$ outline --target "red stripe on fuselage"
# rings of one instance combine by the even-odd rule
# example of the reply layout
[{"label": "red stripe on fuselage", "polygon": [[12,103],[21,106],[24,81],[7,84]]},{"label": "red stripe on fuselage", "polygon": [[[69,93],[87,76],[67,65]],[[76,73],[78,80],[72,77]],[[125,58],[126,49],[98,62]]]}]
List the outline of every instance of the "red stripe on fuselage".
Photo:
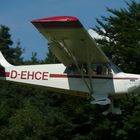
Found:
[{"label": "red stripe on fuselage", "polygon": [[[107,76],[109,77],[105,76],[92,76],[93,79],[109,79],[122,80],[138,80],[138,78],[128,77],[117,77]],[[81,78],[83,77],[80,75],[66,74],[50,74],[50,78]],[[85,78],[89,78],[89,76],[88,75],[84,75],[86,76],[82,76]]]},{"label": "red stripe on fuselage", "polygon": [[0,72],[0,77],[9,77],[10,73],[11,72]]}]

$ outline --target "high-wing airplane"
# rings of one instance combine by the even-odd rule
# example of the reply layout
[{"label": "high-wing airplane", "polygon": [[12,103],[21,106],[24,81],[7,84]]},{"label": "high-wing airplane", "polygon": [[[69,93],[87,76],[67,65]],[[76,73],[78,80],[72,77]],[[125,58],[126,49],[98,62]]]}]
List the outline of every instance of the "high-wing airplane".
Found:
[{"label": "high-wing airplane", "polygon": [[124,95],[133,94],[137,95],[140,91],[140,75],[124,73],[116,66],[110,61],[95,41],[86,30],[81,23],[76,17],[66,16],[59,16],[55,17],[52,17],[34,20],[33,19],[32,23],[39,31],[44,37],[48,39],[48,45],[51,52],[57,57],[61,64],[48,64],[36,65],[18,66],[14,66],[8,63],[0,52],[0,66],[1,64],[0,73],[0,79],[16,82],[24,83],[42,86],[46,87],[49,90],[68,94],[69,95],[75,95],[79,96],[88,97],[92,99],[91,103],[101,105],[109,105],[108,109],[105,113],[110,111],[113,113],[120,114],[121,112],[120,108],[115,108],[113,102],[116,98],[120,98]]}]

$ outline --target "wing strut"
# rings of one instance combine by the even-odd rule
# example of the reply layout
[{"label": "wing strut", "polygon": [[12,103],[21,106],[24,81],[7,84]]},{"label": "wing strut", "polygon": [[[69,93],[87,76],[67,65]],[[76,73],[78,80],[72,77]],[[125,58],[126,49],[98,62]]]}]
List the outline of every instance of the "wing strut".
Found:
[{"label": "wing strut", "polygon": [[90,59],[88,53],[88,47],[86,47],[87,46],[85,40],[83,40],[84,46],[85,44],[86,50],[88,62],[88,73],[89,77],[90,89],[90,95],[94,94],[93,93],[93,87],[92,80],[92,76],[90,72],[91,64]]},{"label": "wing strut", "polygon": [[[66,40],[61,40],[63,41],[59,41],[60,45],[63,49],[64,51],[65,49],[66,53],[68,53],[70,55],[74,62],[78,70],[81,75],[84,82],[88,89],[90,94],[89,93],[89,98],[93,97],[92,98],[94,97],[90,95],[94,94],[93,93],[92,77],[92,75],[88,72],[89,75],[89,85],[84,76],[83,68],[85,67],[81,68],[80,70],[80,67],[75,57],[68,47],[66,47],[67,45],[65,41]],[[88,71],[90,70],[91,63],[90,63],[88,55],[88,48],[87,50],[86,54],[87,52],[88,64]],[[84,39],[83,41],[86,46]]]}]

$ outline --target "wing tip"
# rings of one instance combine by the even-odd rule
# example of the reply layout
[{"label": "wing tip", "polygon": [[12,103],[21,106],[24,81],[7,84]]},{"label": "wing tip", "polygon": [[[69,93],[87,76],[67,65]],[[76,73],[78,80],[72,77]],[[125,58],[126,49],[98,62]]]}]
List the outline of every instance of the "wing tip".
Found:
[{"label": "wing tip", "polygon": [[79,21],[79,19],[73,16],[53,16],[55,17],[50,17],[46,18],[36,19],[31,21],[32,23],[41,22],[75,22]]},{"label": "wing tip", "polygon": [[32,19],[31,23],[38,28],[82,28],[83,26],[79,20],[79,19],[73,16],[55,16],[53,17],[44,18],[33,20]]}]

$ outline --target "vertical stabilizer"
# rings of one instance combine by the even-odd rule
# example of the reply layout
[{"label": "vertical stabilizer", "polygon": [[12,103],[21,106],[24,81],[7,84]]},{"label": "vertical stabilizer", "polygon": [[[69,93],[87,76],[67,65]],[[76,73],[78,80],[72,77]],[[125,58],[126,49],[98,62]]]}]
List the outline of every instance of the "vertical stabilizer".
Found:
[{"label": "vertical stabilizer", "polygon": [[6,60],[0,50],[0,65],[4,67],[8,67],[13,66],[8,62],[6,61],[8,60]]}]

